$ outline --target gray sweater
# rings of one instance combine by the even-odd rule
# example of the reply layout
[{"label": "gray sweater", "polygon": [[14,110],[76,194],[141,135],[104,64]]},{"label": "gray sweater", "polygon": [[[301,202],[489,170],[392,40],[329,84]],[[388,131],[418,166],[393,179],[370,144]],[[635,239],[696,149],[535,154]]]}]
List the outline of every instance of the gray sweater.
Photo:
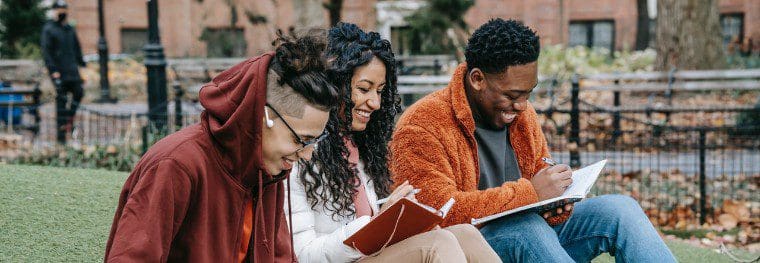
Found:
[{"label": "gray sweater", "polygon": [[478,189],[482,190],[501,186],[505,182],[518,180],[521,176],[516,157],[510,141],[508,127],[501,130],[491,130],[476,124],[475,136],[478,151],[480,176],[478,185]]}]

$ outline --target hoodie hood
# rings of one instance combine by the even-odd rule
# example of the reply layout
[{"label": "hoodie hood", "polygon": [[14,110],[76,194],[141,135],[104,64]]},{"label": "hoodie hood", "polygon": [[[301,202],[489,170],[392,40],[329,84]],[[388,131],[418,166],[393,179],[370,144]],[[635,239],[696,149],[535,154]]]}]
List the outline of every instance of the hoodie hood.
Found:
[{"label": "hoodie hood", "polygon": [[[231,176],[245,187],[254,190],[255,196],[253,210],[253,222],[254,226],[252,230],[253,242],[248,245],[252,253],[254,262],[295,262],[292,244],[292,237],[285,223],[283,205],[284,200],[283,177],[275,179],[263,169],[262,142],[263,114],[266,101],[267,78],[269,66],[274,54],[270,52],[263,55],[246,60],[219,74],[212,81],[201,88],[199,96],[201,104],[205,109],[201,117],[202,124],[218,146],[215,150],[220,157],[222,166]],[[290,171],[283,171],[286,176]]]},{"label": "hoodie hood", "polygon": [[222,165],[231,175],[246,187],[251,187],[256,184],[258,173],[264,173],[264,182],[269,181],[272,177],[263,170],[262,143],[263,110],[266,103],[266,83],[269,64],[274,54],[270,52],[260,56],[248,59],[217,75],[213,80],[202,87],[199,94],[200,102],[205,109],[201,117],[202,125],[206,128],[220,148],[218,152],[222,158]]}]

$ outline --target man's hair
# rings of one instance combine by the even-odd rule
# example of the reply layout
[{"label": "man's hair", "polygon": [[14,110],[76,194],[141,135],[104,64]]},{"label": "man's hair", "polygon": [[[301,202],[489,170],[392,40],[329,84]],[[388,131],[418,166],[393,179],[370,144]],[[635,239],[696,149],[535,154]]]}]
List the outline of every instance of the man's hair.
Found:
[{"label": "man's hair", "polygon": [[522,65],[537,61],[540,51],[540,47],[539,38],[534,31],[516,20],[505,20],[498,18],[492,19],[475,30],[468,42],[465,53],[468,71],[474,68],[478,68],[485,73],[503,73],[509,66]]},{"label": "man's hair", "polygon": [[298,38],[295,34],[285,35],[280,30],[274,44],[279,44],[276,48],[275,55],[270,64],[270,69],[280,78],[276,81],[278,85],[274,85],[268,81],[267,94],[268,100],[277,107],[278,111],[290,116],[298,117],[302,116],[304,103],[324,111],[328,111],[338,103],[339,99],[338,89],[329,81],[326,71],[329,66],[324,56],[326,45],[326,34],[324,30],[310,30]]}]

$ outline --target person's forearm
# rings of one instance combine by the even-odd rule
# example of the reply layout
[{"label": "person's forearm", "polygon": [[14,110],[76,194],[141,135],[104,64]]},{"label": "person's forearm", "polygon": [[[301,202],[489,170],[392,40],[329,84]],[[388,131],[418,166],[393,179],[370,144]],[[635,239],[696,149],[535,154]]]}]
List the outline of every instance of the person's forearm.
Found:
[{"label": "person's forearm", "polygon": [[[315,230],[311,229],[294,233],[294,245],[298,259],[302,262],[349,262],[357,260],[363,255],[360,252],[343,244],[343,241],[370,222],[369,216],[364,216],[354,220],[330,233],[322,236],[316,236]],[[313,233],[305,233],[310,230]]]}]

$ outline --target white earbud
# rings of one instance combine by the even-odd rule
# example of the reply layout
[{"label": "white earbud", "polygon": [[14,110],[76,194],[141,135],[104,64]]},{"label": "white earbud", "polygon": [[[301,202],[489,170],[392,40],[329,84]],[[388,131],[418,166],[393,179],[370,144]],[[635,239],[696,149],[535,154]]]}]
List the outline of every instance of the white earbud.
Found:
[{"label": "white earbud", "polygon": [[274,125],[274,121],[270,119],[267,108],[265,106],[265,111],[266,125],[268,128],[272,128]]}]

